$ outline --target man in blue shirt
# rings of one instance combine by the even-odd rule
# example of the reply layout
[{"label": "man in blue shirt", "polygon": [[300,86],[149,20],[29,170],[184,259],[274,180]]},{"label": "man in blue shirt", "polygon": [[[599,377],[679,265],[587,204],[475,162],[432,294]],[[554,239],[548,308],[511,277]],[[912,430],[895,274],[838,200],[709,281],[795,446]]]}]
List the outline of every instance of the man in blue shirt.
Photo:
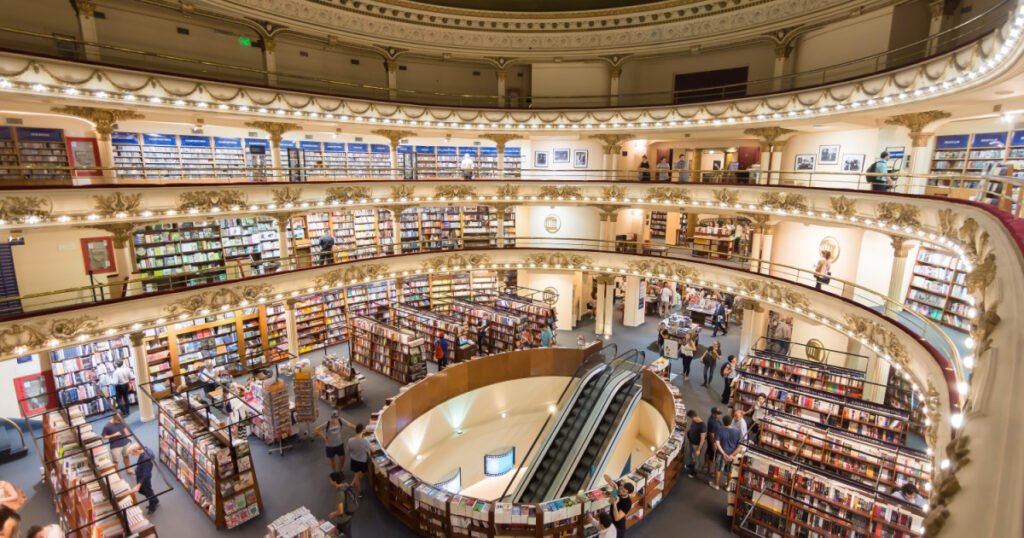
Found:
[{"label": "man in blue shirt", "polygon": [[740,442],[741,436],[740,431],[732,427],[732,419],[729,415],[722,418],[722,426],[717,429],[715,437],[715,460],[714,465],[715,473],[714,480],[709,483],[711,487],[717,490],[719,489],[721,471],[729,469],[733,461],[740,449]]},{"label": "man in blue shirt", "polygon": [[549,347],[554,334],[550,326],[545,326],[540,335],[541,339],[541,347]]},{"label": "man in blue shirt", "polygon": [[132,444],[128,450],[129,454],[138,457],[135,472],[137,484],[132,491],[133,493],[138,492],[145,496],[149,501],[148,508],[148,513],[153,513],[158,506],[159,502],[153,491],[151,483],[153,463],[151,450],[138,444]]},{"label": "man in blue shirt", "polygon": [[884,175],[888,173],[888,152],[883,151],[880,155],[880,157],[866,172],[879,175],[870,175],[866,177],[871,186],[871,190],[874,191],[886,192],[895,187],[895,178],[889,178]]}]

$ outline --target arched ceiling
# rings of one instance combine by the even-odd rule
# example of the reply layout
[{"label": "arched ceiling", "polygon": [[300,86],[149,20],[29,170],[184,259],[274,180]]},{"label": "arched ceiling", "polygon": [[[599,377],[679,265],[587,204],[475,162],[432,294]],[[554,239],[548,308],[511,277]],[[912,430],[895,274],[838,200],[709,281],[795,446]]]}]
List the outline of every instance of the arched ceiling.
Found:
[{"label": "arched ceiling", "polygon": [[677,4],[681,2],[672,2],[645,0],[489,0],[485,2],[478,0],[421,0],[408,2],[385,0],[385,3],[392,3],[409,6],[424,4],[424,9],[429,9],[428,6],[500,13],[547,14],[561,12],[576,12],[622,8],[629,8],[637,6],[650,6],[654,4]]}]

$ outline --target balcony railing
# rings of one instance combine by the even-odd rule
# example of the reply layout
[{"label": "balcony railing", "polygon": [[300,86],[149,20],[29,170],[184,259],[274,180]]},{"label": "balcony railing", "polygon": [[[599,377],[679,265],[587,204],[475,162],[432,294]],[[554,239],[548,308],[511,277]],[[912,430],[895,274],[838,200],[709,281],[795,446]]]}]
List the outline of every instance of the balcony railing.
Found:
[{"label": "balcony railing", "polygon": [[[0,45],[8,50],[84,62],[87,49],[98,53],[102,65],[192,76],[205,79],[261,86],[274,79],[273,87],[287,90],[322,93],[337,96],[430,105],[499,108],[597,108],[611,106],[613,97],[606,94],[553,97],[523,97],[518,100],[496,95],[390,88],[322,77],[290,73],[285,70],[270,72],[261,68],[215,62],[165,53],[144,50],[7,26],[0,26]],[[1015,4],[1010,0],[1003,0],[983,12],[955,26],[923,39],[879,53],[825,67],[778,77],[746,81],[734,84],[614,95],[615,107],[651,106],[706,102],[741,96],[755,96],[813,87],[895,69],[948,52],[985,36],[1007,20],[1008,11]]]}]

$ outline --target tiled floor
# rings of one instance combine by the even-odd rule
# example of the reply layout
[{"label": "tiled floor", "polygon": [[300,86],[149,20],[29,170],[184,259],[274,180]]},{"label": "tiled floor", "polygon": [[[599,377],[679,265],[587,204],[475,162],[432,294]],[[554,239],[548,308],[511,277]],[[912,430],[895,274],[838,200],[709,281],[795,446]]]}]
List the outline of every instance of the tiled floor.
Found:
[{"label": "tiled floor", "polygon": [[[320,440],[298,442],[282,455],[268,453],[267,446],[252,438],[254,461],[264,505],[264,515],[234,530],[222,533],[245,538],[264,537],[266,524],[279,515],[300,506],[307,506],[313,513],[324,515],[330,512],[332,497],[327,477],[329,469]],[[726,493],[710,489],[706,480],[692,480],[683,476],[658,509],[628,533],[631,537],[677,536],[684,524],[688,535],[708,537],[729,535],[725,515]],[[161,464],[158,469],[176,488],[160,497],[160,508],[151,518],[162,537],[192,537],[218,534],[209,521]],[[39,478],[40,463],[33,449],[25,458],[0,466],[0,478],[8,480],[25,489],[30,499],[22,510],[23,527],[55,521],[54,505]],[[356,538],[416,536],[390,516],[372,495],[368,494],[353,522],[352,533]],[[397,393],[400,384],[375,373],[365,371],[364,403],[342,411],[343,416],[352,422],[365,422],[371,413],[383,406],[383,401]],[[685,404],[706,417],[711,407],[718,404],[723,383],[717,374],[710,388],[700,387],[700,365],[695,361],[690,381],[677,377],[672,381],[681,388]],[[653,361],[658,355],[647,347],[656,340],[656,318],[651,317],[640,327],[623,327],[618,319],[611,340],[617,343],[620,351],[635,349],[647,350],[647,362]],[[138,411],[134,411],[127,421],[142,441],[155,450],[157,443],[156,422],[140,423]],[[577,329],[560,334],[559,340],[564,343],[574,341],[578,333],[593,340],[593,321],[585,321]],[[720,338],[725,354],[737,353],[739,327],[735,327],[728,335]],[[323,351],[307,355],[316,363],[323,355]],[[331,352],[347,353],[347,345],[335,347]],[[154,488],[160,490],[160,478],[154,478]],[[677,360],[672,371],[681,371],[681,363]],[[708,344],[711,338],[703,337],[701,343]],[[322,404],[322,417],[329,409]]]}]

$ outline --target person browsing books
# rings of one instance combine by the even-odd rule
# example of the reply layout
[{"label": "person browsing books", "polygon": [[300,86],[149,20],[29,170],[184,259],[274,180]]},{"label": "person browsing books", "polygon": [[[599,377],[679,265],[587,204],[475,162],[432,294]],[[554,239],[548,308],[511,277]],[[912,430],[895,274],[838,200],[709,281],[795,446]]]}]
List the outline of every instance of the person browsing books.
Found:
[{"label": "person browsing books", "polygon": [[152,514],[157,508],[159,504],[159,500],[155,495],[151,485],[153,463],[152,452],[147,448],[139,444],[135,443],[128,448],[128,454],[138,457],[135,472],[137,485],[130,491],[134,493],[138,492],[145,496],[148,501],[148,513]]},{"label": "person browsing books", "polygon": [[615,502],[611,506],[613,525],[616,530],[615,537],[620,538],[625,537],[627,517],[632,507],[632,503],[631,496],[635,489],[632,483],[626,482],[619,486],[609,475],[605,475],[604,477],[608,485],[615,488],[616,498]]},{"label": "person browsing books", "polygon": [[592,514],[589,517],[590,522],[598,529],[597,538],[617,538],[617,533],[616,529],[613,524],[613,520],[611,514],[604,511],[600,511],[596,520]]},{"label": "person browsing books", "polygon": [[116,414],[111,417],[110,423],[106,424],[101,432],[102,439],[109,441],[109,446],[112,461],[116,467],[122,462],[127,474],[134,474],[133,470],[129,469],[129,457],[126,449],[130,441],[127,428],[119,414]]}]

